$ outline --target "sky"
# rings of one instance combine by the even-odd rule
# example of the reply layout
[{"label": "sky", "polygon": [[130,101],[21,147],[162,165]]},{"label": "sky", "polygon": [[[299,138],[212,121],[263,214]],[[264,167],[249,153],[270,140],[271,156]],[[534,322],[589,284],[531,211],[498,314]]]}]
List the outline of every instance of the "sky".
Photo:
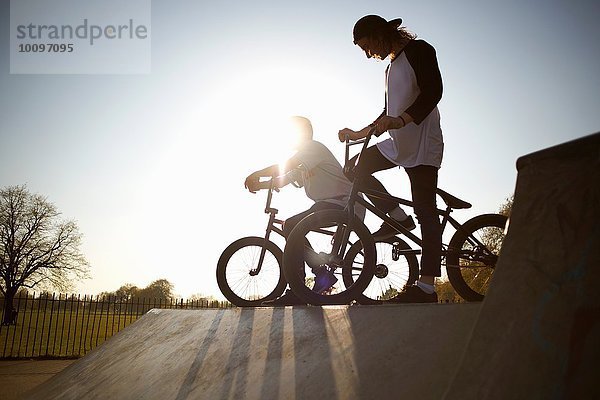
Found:
[{"label": "sky", "polygon": [[[227,245],[240,236],[263,236],[267,220],[264,210],[265,193],[249,194],[242,185],[247,174],[288,157],[280,121],[292,115],[304,115],[312,120],[315,139],[325,143],[342,162],[345,147],[337,141],[337,131],[345,127],[360,129],[378,116],[383,107],[385,61],[367,60],[362,51],[352,43],[352,26],[362,16],[376,13],[387,19],[403,17],[404,25],[436,48],[445,90],[440,104],[445,150],[438,186],[473,204],[473,209],[454,212],[459,222],[484,212],[495,212],[513,192],[517,174],[515,163],[519,156],[600,131],[600,28],[597,23],[600,2],[578,0],[434,1],[233,1],[153,0],[151,4],[151,69],[144,74],[9,74],[9,0],[0,0],[0,187],[25,184],[31,192],[44,195],[62,211],[62,218],[76,220],[83,236],[82,250],[90,263],[92,279],[77,283],[74,292],[89,294],[115,290],[127,282],[142,287],[159,278],[169,279],[179,296],[210,295],[221,298],[215,279],[216,262]],[[274,201],[282,219],[305,209],[311,204],[302,191],[291,187],[276,194]],[[410,186],[404,170],[392,169],[377,175],[393,195],[410,196]],[[379,222],[369,221],[373,229]]]}]

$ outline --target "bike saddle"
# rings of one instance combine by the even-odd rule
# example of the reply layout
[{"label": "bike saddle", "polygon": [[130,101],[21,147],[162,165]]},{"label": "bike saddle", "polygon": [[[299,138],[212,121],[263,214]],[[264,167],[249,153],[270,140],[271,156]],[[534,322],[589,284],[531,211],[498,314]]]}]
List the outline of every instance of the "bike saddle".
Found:
[{"label": "bike saddle", "polygon": [[446,192],[441,189],[437,188],[437,194],[441,197],[446,204],[448,206],[454,209],[467,209],[472,207],[472,205],[471,204],[467,202],[457,198]]}]

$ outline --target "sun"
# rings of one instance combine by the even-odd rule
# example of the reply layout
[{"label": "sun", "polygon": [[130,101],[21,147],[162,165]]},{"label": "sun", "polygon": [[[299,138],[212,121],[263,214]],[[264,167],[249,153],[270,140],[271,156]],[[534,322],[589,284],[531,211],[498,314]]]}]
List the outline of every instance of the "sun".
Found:
[{"label": "sun", "polygon": [[[264,193],[252,195],[244,188],[244,180],[248,174],[267,166],[280,163],[292,155],[294,134],[290,130],[291,116],[307,116],[315,129],[315,138],[339,154],[343,152],[337,139],[337,115],[357,115],[359,110],[353,109],[354,100],[346,92],[348,85],[320,66],[272,66],[259,64],[240,75],[219,76],[198,91],[190,90],[190,98],[180,98],[172,107],[175,116],[165,128],[165,143],[144,177],[142,197],[134,223],[143,232],[135,241],[136,254],[142,255],[138,261],[152,275],[160,275],[165,265],[178,265],[165,276],[185,291],[185,284],[194,292],[218,293],[218,289],[209,287],[214,284],[211,260],[216,260],[228,243],[240,236],[262,234],[265,228]],[[280,209],[282,218],[307,209],[311,203],[301,191],[290,187],[275,195],[275,207]],[[193,262],[197,250],[202,253],[201,262]],[[178,251],[163,251],[159,249],[178,249]]]},{"label": "sun", "polygon": [[[290,117],[298,115],[310,118],[321,113],[314,107],[319,101],[319,89],[324,87],[326,78],[308,69],[297,67],[262,67],[246,72],[243,76],[231,80],[219,87],[218,93],[211,97],[213,106],[206,120],[208,131],[219,132],[219,136],[224,136],[246,154],[255,154],[257,159],[273,160],[273,154],[278,154],[274,159],[281,161],[291,154],[295,139],[290,124]],[[323,107],[322,115],[327,115],[328,109]]]}]

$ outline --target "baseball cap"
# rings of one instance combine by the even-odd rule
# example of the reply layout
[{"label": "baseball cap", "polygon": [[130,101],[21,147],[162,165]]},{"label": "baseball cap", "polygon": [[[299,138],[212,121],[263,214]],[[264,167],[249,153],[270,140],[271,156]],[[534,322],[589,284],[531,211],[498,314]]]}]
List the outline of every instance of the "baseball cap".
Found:
[{"label": "baseball cap", "polygon": [[377,15],[367,15],[358,20],[354,25],[353,32],[354,44],[363,37],[376,35],[391,29],[396,30],[402,23],[402,19],[399,18],[388,21],[382,17]]}]

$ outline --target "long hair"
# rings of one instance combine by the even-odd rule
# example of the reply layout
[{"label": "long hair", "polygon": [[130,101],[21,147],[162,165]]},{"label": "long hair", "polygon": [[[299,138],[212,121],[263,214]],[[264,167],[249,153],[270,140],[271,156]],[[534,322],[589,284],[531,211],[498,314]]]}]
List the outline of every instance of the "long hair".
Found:
[{"label": "long hair", "polygon": [[389,29],[385,30],[380,33],[380,38],[383,42],[387,48],[393,48],[396,43],[404,43],[417,38],[417,35],[410,31],[405,27],[401,27],[399,23],[394,20],[388,22]]}]

